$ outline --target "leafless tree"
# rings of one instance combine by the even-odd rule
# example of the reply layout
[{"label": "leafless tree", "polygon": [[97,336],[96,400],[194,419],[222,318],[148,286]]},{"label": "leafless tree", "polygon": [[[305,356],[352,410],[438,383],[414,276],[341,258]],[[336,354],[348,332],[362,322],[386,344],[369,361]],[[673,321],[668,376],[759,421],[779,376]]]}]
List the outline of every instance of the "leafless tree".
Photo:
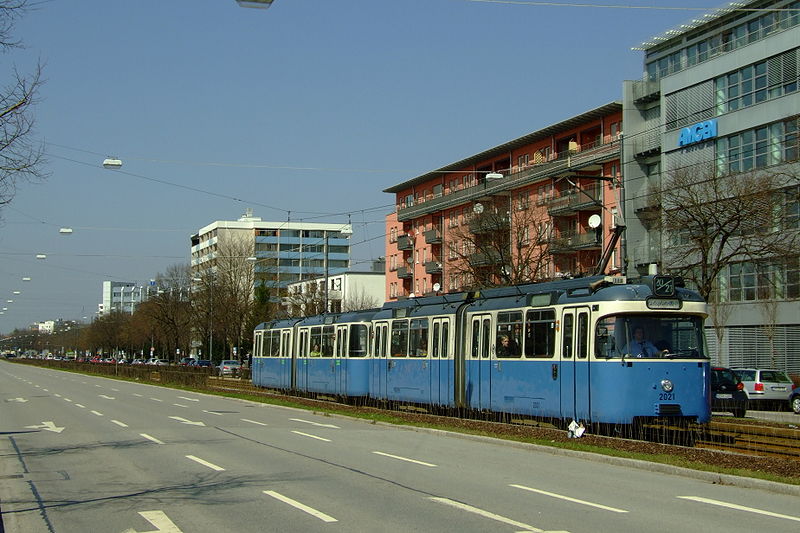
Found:
[{"label": "leafless tree", "polygon": [[302,317],[313,316],[318,314],[322,314],[325,310],[324,280],[315,280],[293,288],[295,289],[287,294],[288,307],[287,312],[290,316]]},{"label": "leafless tree", "polygon": [[694,282],[699,292],[708,300],[723,269],[733,262],[747,260],[755,261],[795,254],[799,243],[797,227],[790,228],[791,211],[786,207],[797,200],[797,175],[767,170],[735,174],[719,174],[711,163],[670,172],[654,195],[662,207],[660,222],[665,244],[662,256],[665,268]]},{"label": "leafless tree", "polygon": [[546,211],[524,204],[517,205],[510,209],[508,198],[501,197],[493,202],[482,203],[480,207],[466,223],[451,230],[447,267],[449,275],[455,275],[464,280],[463,285],[477,288],[518,284],[547,278],[551,257],[552,228]]},{"label": "leafless tree", "polygon": [[[0,90],[0,205],[7,204],[13,199],[18,179],[35,180],[48,176],[44,168],[44,147],[31,139],[34,125],[33,109],[37,101],[38,92],[43,82],[41,63],[28,75],[21,74],[16,68],[12,68],[4,85]],[[28,8],[28,0],[0,0],[0,48],[4,53],[21,46],[12,36],[16,21],[21,17]]]},{"label": "leafless tree", "polygon": [[151,296],[148,301],[139,306],[137,313],[149,318],[153,333],[158,340],[163,352],[160,356],[172,359],[177,358],[178,353],[188,354],[190,344],[192,317],[189,295],[190,277],[188,265],[179,264],[168,267],[165,273],[156,275],[156,293]]},{"label": "leafless tree", "polygon": [[368,294],[364,287],[359,287],[354,293],[343,300],[342,305],[342,311],[347,312],[375,308],[381,305],[379,299]]}]

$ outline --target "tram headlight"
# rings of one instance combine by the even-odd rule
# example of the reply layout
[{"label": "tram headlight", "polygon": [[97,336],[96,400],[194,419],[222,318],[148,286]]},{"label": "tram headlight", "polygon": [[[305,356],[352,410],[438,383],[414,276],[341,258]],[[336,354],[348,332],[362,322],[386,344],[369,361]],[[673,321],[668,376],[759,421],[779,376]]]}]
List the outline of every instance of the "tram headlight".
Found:
[{"label": "tram headlight", "polygon": [[661,387],[664,392],[672,392],[674,387],[673,383],[669,379],[665,379],[660,382]]}]

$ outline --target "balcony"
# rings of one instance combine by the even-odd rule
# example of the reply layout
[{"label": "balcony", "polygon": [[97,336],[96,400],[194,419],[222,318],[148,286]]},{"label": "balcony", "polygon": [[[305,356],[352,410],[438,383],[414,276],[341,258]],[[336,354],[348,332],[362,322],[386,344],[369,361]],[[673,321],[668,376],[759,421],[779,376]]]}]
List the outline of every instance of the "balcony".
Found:
[{"label": "balcony", "polygon": [[600,171],[603,163],[620,158],[620,139],[615,139],[610,142],[602,144],[595,143],[579,146],[577,151],[564,151],[546,160],[532,164],[517,172],[511,173],[498,179],[488,180],[477,185],[445,194],[415,205],[398,208],[397,215],[399,221],[406,221],[454,207],[482,198],[496,195],[556,176],[587,170]]},{"label": "balcony", "polygon": [[409,279],[413,278],[413,269],[408,267],[402,266],[403,267],[398,267],[396,271],[398,278],[403,279]]},{"label": "balcony", "polygon": [[582,189],[578,190],[572,189],[561,195],[553,198],[547,201],[548,207],[548,214],[555,216],[569,214],[583,210],[599,210],[602,205],[602,187],[595,187],[591,189]]},{"label": "balcony", "polygon": [[434,228],[424,232],[424,236],[426,244],[442,244],[442,234],[440,228]]},{"label": "balcony", "polygon": [[554,238],[551,240],[550,249],[551,253],[569,253],[576,252],[580,250],[598,250],[602,249],[602,239],[598,237],[596,231],[591,231],[587,233],[576,234]]},{"label": "balcony", "polygon": [[443,263],[436,261],[430,261],[425,263],[425,270],[427,274],[438,274],[442,273],[443,267]]},{"label": "balcony", "polygon": [[413,250],[413,240],[409,236],[405,235],[400,235],[397,239],[397,246],[398,250]]},{"label": "balcony", "polygon": [[510,228],[510,221],[508,216],[493,214],[484,215],[476,216],[469,221],[469,229],[472,234],[476,235],[501,231],[508,231]]},{"label": "balcony", "polygon": [[485,250],[473,253],[469,257],[469,262],[473,267],[486,266],[501,264],[503,260],[500,253],[494,250]]},{"label": "balcony", "polygon": [[634,80],[632,83],[632,93],[634,105],[643,105],[647,103],[659,100],[660,96],[660,81],[640,80]]}]

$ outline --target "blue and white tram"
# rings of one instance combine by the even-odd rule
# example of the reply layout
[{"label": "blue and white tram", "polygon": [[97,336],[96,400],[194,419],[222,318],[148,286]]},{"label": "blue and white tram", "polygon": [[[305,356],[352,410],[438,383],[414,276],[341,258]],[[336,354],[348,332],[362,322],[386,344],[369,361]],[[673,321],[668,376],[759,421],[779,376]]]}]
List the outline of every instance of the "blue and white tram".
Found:
[{"label": "blue and white tram", "polygon": [[[300,391],[440,407],[496,412],[567,422],[574,420],[595,424],[629,424],[660,417],[705,422],[710,419],[709,395],[709,363],[702,330],[707,308],[699,294],[682,288],[678,280],[668,276],[646,277],[629,284],[623,277],[593,277],[389,302],[382,309],[263,324],[255,331],[255,353],[276,354],[293,359],[290,387]],[[633,354],[628,346],[635,329],[640,329],[658,346],[658,352]],[[275,380],[272,372],[254,368],[253,383],[264,386]]]},{"label": "blue and white tram", "polygon": [[289,390],[294,388],[294,327],[299,319],[285,319],[257,325],[254,332],[253,355],[251,366],[251,378],[254,385],[266,388],[281,390]]},{"label": "blue and white tram", "polygon": [[[518,287],[516,295],[508,295],[509,289],[488,290],[470,304],[466,314],[466,333],[464,337],[465,405],[470,408],[566,421],[575,420],[589,423],[628,424],[653,418],[666,417],[705,422],[711,417],[708,399],[709,362],[706,354],[703,330],[706,306],[699,294],[672,285],[674,278],[659,276],[642,280],[641,284],[614,283],[614,278],[592,278]],[[660,351],[649,355],[624,353],[636,327],[641,329],[653,340]]]},{"label": "blue and white tram", "polygon": [[295,355],[296,389],[304,392],[342,397],[368,397],[371,363],[369,348],[372,325],[371,321],[377,310],[369,310],[332,315],[320,315],[303,319],[295,325],[296,336]]}]

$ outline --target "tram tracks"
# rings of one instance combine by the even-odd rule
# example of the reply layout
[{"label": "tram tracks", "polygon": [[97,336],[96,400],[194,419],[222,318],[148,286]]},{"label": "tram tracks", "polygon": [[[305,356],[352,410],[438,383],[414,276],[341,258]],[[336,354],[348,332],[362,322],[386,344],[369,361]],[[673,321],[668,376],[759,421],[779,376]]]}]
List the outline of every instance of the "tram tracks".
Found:
[{"label": "tram tracks", "polygon": [[695,447],[702,448],[727,451],[752,455],[778,457],[800,461],[800,429],[757,424],[750,424],[713,420],[706,427],[700,428],[695,438]]}]

